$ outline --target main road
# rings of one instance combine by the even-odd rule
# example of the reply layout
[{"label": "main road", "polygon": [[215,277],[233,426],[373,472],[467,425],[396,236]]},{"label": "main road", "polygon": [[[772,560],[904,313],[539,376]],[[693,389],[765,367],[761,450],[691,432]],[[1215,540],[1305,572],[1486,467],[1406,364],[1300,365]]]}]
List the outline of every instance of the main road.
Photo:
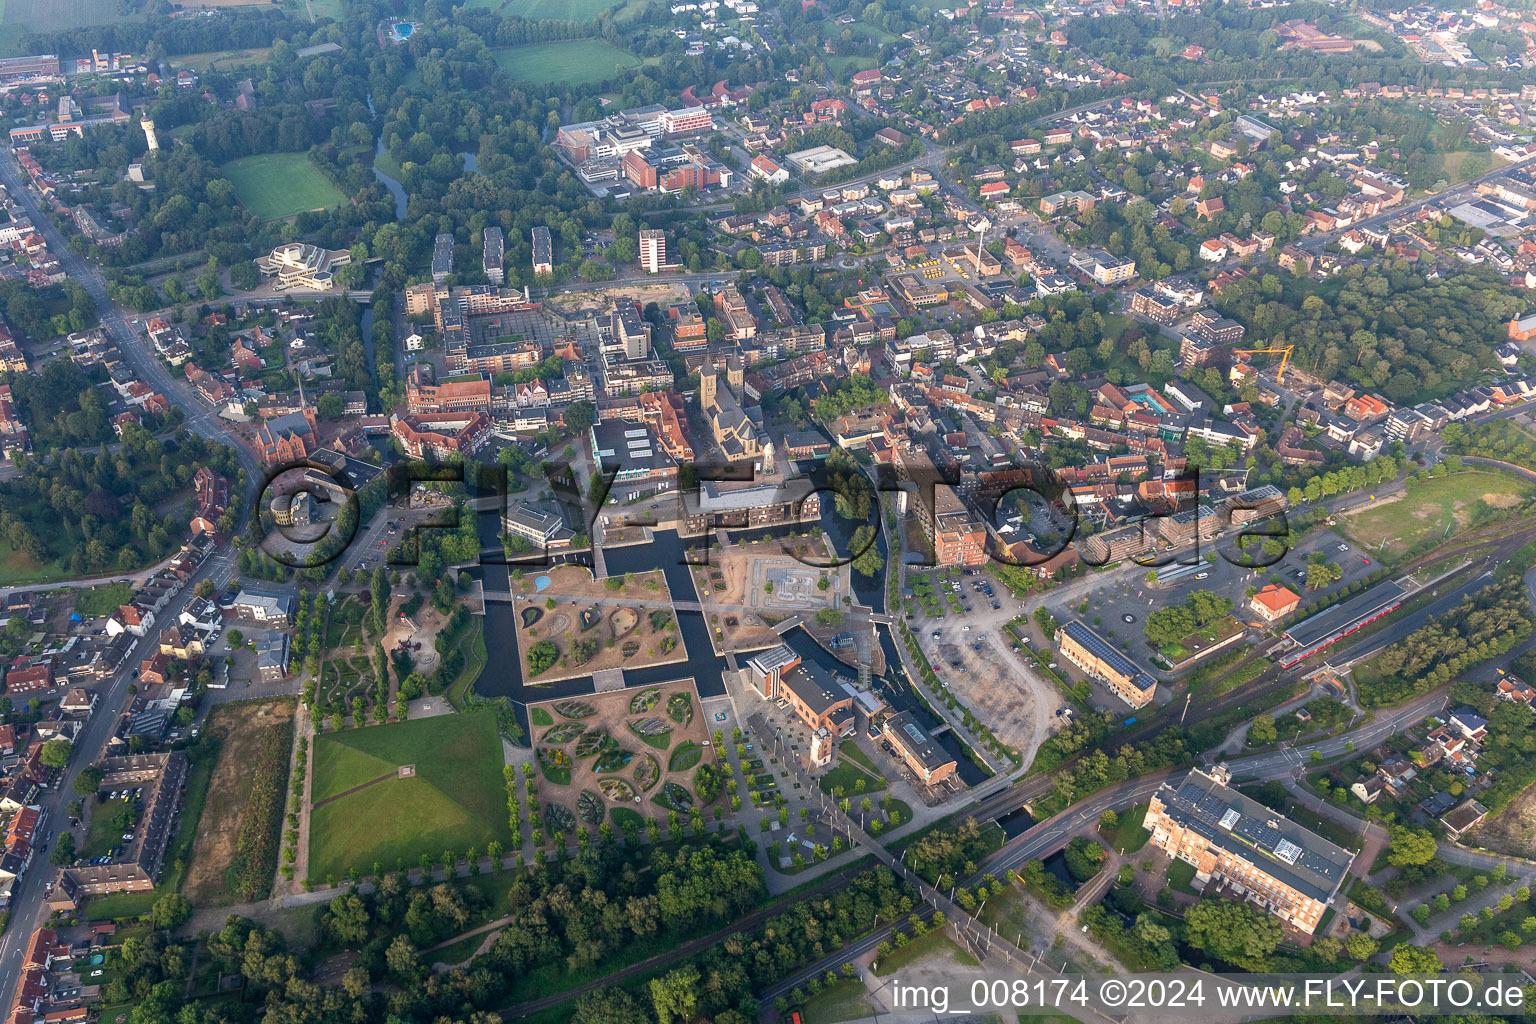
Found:
[{"label": "main road", "polygon": [[121,308],[110,298],[105,281],[99,270],[69,249],[57,228],[42,209],[36,195],[26,183],[11,151],[0,152],[0,182],[29,215],[36,230],[43,236],[50,250],[60,261],[68,277],[79,283],[92,298],[103,330],[115,344],[140,381],[152,386],[183,411],[183,422],[189,430],[233,449],[251,484],[261,480],[261,466],[254,453],[246,447],[217,415],[213,407],[194,394],[184,381],[173,378],[150,348],[149,344],[129,323]]},{"label": "main road", "polygon": [[[232,448],[251,485],[261,480],[261,467],[254,453],[244,446],[206,403],[170,375],[108,294],[105,281],[97,269],[72,252],[25,182],[10,150],[0,151],[0,182],[26,211],[69,277],[80,283],[94,300],[102,328],[118,348],[139,380],[152,386],[183,411],[183,422],[189,431]],[[110,681],[99,689],[97,707],[76,739],[70,764],[59,772],[40,800],[45,813],[44,835],[56,834],[66,819],[68,801],[74,798],[72,786],[81,768],[98,760],[128,701],[140,642],[136,642]],[[33,932],[46,918],[43,902],[43,879],[53,872],[41,853],[12,896],[10,926],[0,940],[0,1005],[9,1006],[17,983],[21,958]],[[220,588],[233,576],[235,558],[233,550],[225,546],[214,552],[162,611],[159,621],[173,621],[194,595],[196,584],[207,578]],[[251,503],[249,494],[244,505],[248,513]]]}]

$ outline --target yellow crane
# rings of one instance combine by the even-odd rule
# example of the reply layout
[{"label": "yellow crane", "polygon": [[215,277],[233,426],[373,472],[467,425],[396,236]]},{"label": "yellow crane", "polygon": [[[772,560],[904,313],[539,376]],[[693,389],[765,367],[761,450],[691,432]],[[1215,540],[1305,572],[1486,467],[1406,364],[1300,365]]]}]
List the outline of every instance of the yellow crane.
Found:
[{"label": "yellow crane", "polygon": [[1283,383],[1283,376],[1288,360],[1294,349],[1294,345],[1280,347],[1272,347],[1249,349],[1237,349],[1233,350],[1235,354],[1245,355],[1258,354],[1283,354],[1277,374],[1277,383]]}]

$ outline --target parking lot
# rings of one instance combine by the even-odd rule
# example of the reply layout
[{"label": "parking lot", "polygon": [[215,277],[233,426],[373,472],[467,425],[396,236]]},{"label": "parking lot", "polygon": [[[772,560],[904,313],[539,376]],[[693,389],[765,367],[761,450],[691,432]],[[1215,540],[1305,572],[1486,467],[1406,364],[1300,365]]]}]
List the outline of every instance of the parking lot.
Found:
[{"label": "parking lot", "polygon": [[1031,669],[1026,656],[1015,653],[1002,626],[1020,614],[1022,606],[983,570],[970,569],[932,575],[934,591],[941,594],[940,605],[950,613],[940,617],[918,614],[909,624],[938,676],[963,705],[984,718],[989,728],[1007,745],[1019,748],[1027,759],[1061,722],[1054,713],[1065,699],[1050,680]]},{"label": "parking lot", "polygon": [[[1247,603],[1249,589],[1277,581],[1301,595],[1303,607],[1380,569],[1380,565],[1331,530],[1321,530],[1307,536],[1272,566],[1249,569],[1234,565],[1221,555],[1192,572],[1166,584],[1151,584],[1142,576],[1124,574],[1093,586],[1085,597],[1080,591],[1070,598],[1047,598],[1046,608],[1060,622],[1079,618],[1117,646],[1129,641],[1131,657],[1147,668],[1152,651],[1143,638],[1144,617],[1153,610],[1183,603],[1194,590],[1206,590],[1233,599],[1233,614],[1243,621],[1258,621]],[[1330,562],[1339,565],[1342,578],[1313,592],[1305,589],[1307,557],[1314,552],[1322,552]],[[1217,546],[1224,555],[1236,553],[1229,543]]]}]

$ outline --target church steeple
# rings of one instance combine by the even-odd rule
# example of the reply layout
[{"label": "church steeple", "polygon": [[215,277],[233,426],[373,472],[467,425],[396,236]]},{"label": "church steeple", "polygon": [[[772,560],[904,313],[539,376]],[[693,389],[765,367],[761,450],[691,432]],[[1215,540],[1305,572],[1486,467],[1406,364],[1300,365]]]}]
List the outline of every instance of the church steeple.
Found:
[{"label": "church steeple", "polygon": [[718,379],[718,373],[711,357],[707,353],[700,369],[700,406],[707,413],[713,411],[716,406]]}]

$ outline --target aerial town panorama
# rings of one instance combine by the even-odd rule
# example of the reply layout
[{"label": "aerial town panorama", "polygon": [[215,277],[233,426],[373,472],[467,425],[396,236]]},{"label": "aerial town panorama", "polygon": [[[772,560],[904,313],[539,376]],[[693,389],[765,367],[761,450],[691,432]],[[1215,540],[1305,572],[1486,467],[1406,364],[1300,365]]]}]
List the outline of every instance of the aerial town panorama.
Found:
[{"label": "aerial town panorama", "polygon": [[[1529,1],[1320,0],[5,0],[0,13],[0,513],[0,1010],[4,1024],[761,1024],[1212,1021],[1536,1023],[1536,14]],[[1375,1002],[1218,1003],[1212,992],[1291,992],[1388,986]],[[1482,1001],[1447,1002],[1454,980]]]}]

